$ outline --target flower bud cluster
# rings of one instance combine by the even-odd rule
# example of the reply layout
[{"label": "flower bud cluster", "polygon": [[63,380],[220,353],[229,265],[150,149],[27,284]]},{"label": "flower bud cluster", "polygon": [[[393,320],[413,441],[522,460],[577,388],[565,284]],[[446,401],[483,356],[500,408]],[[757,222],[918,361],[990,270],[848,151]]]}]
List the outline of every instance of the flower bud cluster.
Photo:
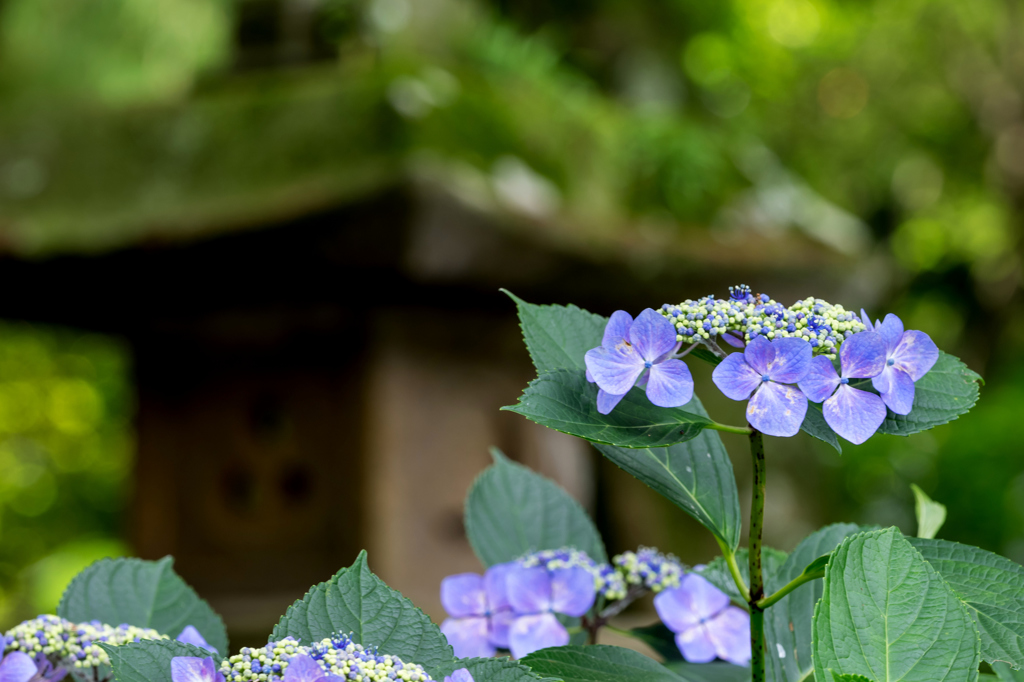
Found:
[{"label": "flower bud cluster", "polygon": [[637,552],[628,551],[614,557],[613,562],[627,584],[633,586],[642,586],[656,593],[668,588],[674,588],[679,587],[681,579],[687,570],[675,556],[662,554],[656,548],[640,547]]},{"label": "flower bud cluster", "polygon": [[34,619],[22,622],[6,633],[8,641],[6,651],[21,651],[34,657],[43,656],[55,663],[74,668],[88,668],[110,664],[109,657],[99,644],[104,643],[116,646],[144,639],[167,639],[155,630],[123,624],[115,627],[96,621],[76,624],[53,615],[42,615]]},{"label": "flower bud cluster", "polygon": [[583,568],[594,576],[595,591],[609,601],[620,599],[626,596],[627,586],[620,573],[611,565],[597,563],[584,552],[573,548],[564,548],[556,550],[544,550],[524,556],[519,561],[524,567],[544,566],[548,571],[576,567]]},{"label": "flower bud cluster", "polygon": [[797,302],[787,308],[764,294],[754,294],[748,286],[730,287],[730,298],[718,299],[711,295],[695,300],[688,299],[678,305],[664,304],[659,312],[673,323],[677,331],[677,341],[688,344],[700,341],[710,341],[727,334],[737,340],[748,342],[759,335],[769,339],[793,337],[802,338],[809,342],[815,354],[834,355],[843,340],[853,334],[865,330],[865,326],[855,314],[821,299],[809,298]]},{"label": "flower bud cluster", "polygon": [[340,676],[353,682],[385,682],[393,680],[408,682],[428,682],[432,679],[421,666],[404,662],[396,656],[379,654],[375,648],[366,648],[353,642],[348,635],[337,634],[308,646],[300,645],[297,639],[290,637],[257,648],[243,647],[238,654],[223,660],[220,670],[227,682],[276,682],[282,679],[292,657],[304,654],[311,656],[328,674]]}]

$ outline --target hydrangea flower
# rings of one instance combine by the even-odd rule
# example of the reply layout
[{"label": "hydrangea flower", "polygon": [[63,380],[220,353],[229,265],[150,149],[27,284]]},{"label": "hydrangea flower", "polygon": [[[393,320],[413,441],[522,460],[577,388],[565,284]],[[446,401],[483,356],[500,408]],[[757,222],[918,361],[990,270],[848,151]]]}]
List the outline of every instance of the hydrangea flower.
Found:
[{"label": "hydrangea flower", "polygon": [[468,670],[468,669],[463,668],[453,672],[452,675],[445,677],[444,682],[476,682]]},{"label": "hydrangea flower", "polygon": [[520,658],[540,649],[568,644],[570,637],[566,629],[556,618],[555,613],[578,617],[585,615],[594,603],[596,594],[593,577],[587,570],[577,567],[552,570],[542,567],[526,567],[518,566],[507,574],[508,597],[516,616],[509,633],[509,647],[514,658]]},{"label": "hydrangea flower", "polygon": [[874,434],[884,421],[886,414],[886,409],[881,397],[873,393],[849,386],[850,379],[875,377],[884,369],[886,361],[886,343],[878,332],[861,332],[852,336],[843,343],[840,349],[841,375],[837,373],[831,361],[821,356],[812,359],[810,370],[798,384],[809,400],[823,403],[823,411],[826,422],[839,435],[854,444],[861,444]]},{"label": "hydrangea flower", "polygon": [[728,596],[697,573],[690,573],[683,577],[680,587],[664,591],[655,597],[654,602],[657,613],[666,626],[676,635],[675,640],[680,651],[687,661],[697,663],[706,663],[718,658],[737,665],[746,665],[751,659],[749,614],[737,607],[731,605]]},{"label": "hydrangea flower", "polygon": [[449,576],[443,579],[441,586],[441,602],[450,617],[442,623],[441,630],[453,647],[455,654],[458,658],[489,657],[496,653],[496,647],[508,648],[508,632],[513,616],[507,595],[506,577],[513,563],[497,564],[487,570],[484,576],[474,573],[466,573]]},{"label": "hydrangea flower", "polygon": [[680,586],[681,579],[684,573],[684,567],[674,556],[662,554],[654,548],[640,547],[637,552],[628,551],[614,557],[613,562],[619,569],[628,585],[642,586],[656,593],[668,588],[675,588]]},{"label": "hydrangea flower", "polygon": [[187,625],[177,637],[177,641],[205,649],[213,653],[219,653],[216,648],[209,644],[198,630],[198,629],[191,625]]},{"label": "hydrangea flower", "polygon": [[9,641],[0,634],[0,682],[27,682],[37,675],[38,668],[32,657],[22,651],[13,651],[3,655]]},{"label": "hydrangea flower", "polygon": [[542,566],[551,571],[564,568],[579,567],[589,572],[594,578],[595,591],[610,601],[620,599],[626,596],[628,588],[620,572],[610,565],[597,563],[585,552],[569,547],[558,549],[543,550],[526,555],[519,560],[519,564],[526,567]]},{"label": "hydrangea flower", "polygon": [[602,345],[587,352],[585,358],[588,376],[599,385],[598,412],[608,414],[631,388],[639,383],[645,387],[647,398],[655,405],[661,407],[679,407],[689,402],[693,394],[693,380],[686,364],[673,356],[680,347],[675,328],[666,318],[651,309],[646,309],[634,320],[624,311],[617,311],[610,319],[605,331]]},{"label": "hydrangea flower", "polygon": [[896,315],[888,314],[882,322],[878,322],[872,327],[866,313],[862,310],[861,314],[866,326],[882,336],[886,348],[885,365],[880,374],[872,378],[873,387],[878,390],[885,405],[896,414],[903,415],[909,414],[912,409],[915,393],[915,382],[921,379],[938,361],[939,351],[936,345],[926,333],[914,330],[904,331],[903,323]]},{"label": "hydrangea flower", "polygon": [[797,387],[785,384],[796,384],[807,374],[812,358],[812,348],[806,340],[797,338],[778,338],[770,341],[761,335],[751,340],[742,353],[734,353],[726,357],[713,371],[713,381],[726,396],[734,400],[750,399],[747,408],[747,419],[754,428],[767,435],[789,437],[797,434],[807,411],[807,399]]},{"label": "hydrangea flower", "polygon": [[[7,647],[30,655],[41,656],[77,669],[91,668],[111,664],[107,653],[99,646],[100,642],[116,646],[141,639],[167,639],[155,630],[124,624],[115,627],[95,621],[76,624],[53,615],[43,615],[23,622],[8,631]],[[59,669],[52,674],[60,674]]]},{"label": "hydrangea flower", "polygon": [[301,654],[291,658],[282,682],[344,682],[344,677],[328,674],[309,654]]},{"label": "hydrangea flower", "polygon": [[171,659],[171,670],[173,682],[225,682],[224,677],[218,670],[212,657],[203,658],[193,657],[176,657]]}]

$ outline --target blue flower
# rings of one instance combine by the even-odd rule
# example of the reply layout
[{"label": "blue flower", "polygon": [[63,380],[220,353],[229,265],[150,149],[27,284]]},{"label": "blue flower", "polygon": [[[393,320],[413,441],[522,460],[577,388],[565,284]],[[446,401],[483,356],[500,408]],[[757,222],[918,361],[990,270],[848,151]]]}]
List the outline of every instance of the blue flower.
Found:
[{"label": "blue flower", "polygon": [[446,577],[441,583],[441,602],[450,617],[442,623],[441,630],[453,647],[455,654],[458,658],[489,657],[496,653],[496,647],[508,648],[509,629],[513,616],[507,595],[506,576],[515,564],[508,563],[492,566],[483,576],[473,573],[458,574]]},{"label": "blue flower", "polygon": [[797,383],[807,374],[812,358],[812,350],[808,341],[798,338],[777,338],[771,341],[761,335],[752,339],[743,352],[729,355],[713,371],[713,381],[726,396],[734,400],[750,400],[747,407],[747,419],[754,428],[767,435],[788,437],[798,433],[807,409],[807,399],[797,387],[784,385]]},{"label": "blue flower", "polygon": [[0,648],[0,682],[27,682],[37,675],[39,669],[31,656],[21,651],[13,651],[3,656],[3,652],[9,642],[1,636],[4,646]]},{"label": "blue flower", "polygon": [[691,573],[684,576],[679,587],[664,591],[655,597],[654,602],[657,613],[666,626],[674,633],[677,646],[687,661],[698,663],[705,663],[720,658],[736,665],[746,665],[751,659],[750,636],[750,617],[745,611],[730,604],[728,596],[698,574]]},{"label": "blue flower", "polygon": [[509,633],[509,647],[514,658],[521,658],[533,652],[544,648],[567,645],[570,638],[568,632],[556,617],[556,613],[577,617],[585,615],[595,603],[596,591],[592,574],[583,568],[577,567],[549,570],[543,567],[527,567],[517,566],[507,575],[508,597],[516,616]]},{"label": "blue flower", "polygon": [[605,330],[602,345],[587,352],[585,358],[588,376],[599,385],[598,412],[608,414],[631,388],[638,383],[646,388],[647,398],[655,405],[661,407],[680,407],[691,400],[693,392],[693,381],[688,367],[680,360],[672,357],[680,348],[675,326],[664,316],[648,308],[634,320],[624,311],[614,312]]},{"label": "blue flower", "polygon": [[873,328],[866,314],[862,309],[862,317],[866,326],[881,335],[884,340],[886,348],[886,363],[881,373],[871,379],[874,388],[878,390],[885,405],[896,414],[906,415],[912,410],[915,393],[915,382],[922,378],[938,361],[939,351],[936,345],[926,333],[914,330],[905,331],[902,321],[896,315],[888,314],[883,322],[876,322]]},{"label": "blue flower", "polygon": [[444,678],[444,682],[476,682],[466,667],[453,672],[451,675]]},{"label": "blue flower", "polygon": [[224,682],[224,676],[219,672],[212,657],[203,658],[193,657],[174,657],[171,661],[172,682]]},{"label": "blue flower", "polygon": [[882,398],[873,393],[855,388],[849,385],[850,378],[874,378],[883,371],[886,361],[886,343],[878,332],[866,331],[853,334],[841,344],[839,352],[842,375],[838,375],[831,361],[823,356],[815,357],[811,362],[810,372],[798,383],[807,398],[815,402],[823,402],[823,413],[826,421],[837,434],[854,444],[862,443],[875,433],[885,419],[886,411]]},{"label": "blue flower", "polygon": [[187,625],[177,637],[177,641],[205,649],[213,653],[219,653],[216,648],[209,644],[198,630],[193,625]]}]

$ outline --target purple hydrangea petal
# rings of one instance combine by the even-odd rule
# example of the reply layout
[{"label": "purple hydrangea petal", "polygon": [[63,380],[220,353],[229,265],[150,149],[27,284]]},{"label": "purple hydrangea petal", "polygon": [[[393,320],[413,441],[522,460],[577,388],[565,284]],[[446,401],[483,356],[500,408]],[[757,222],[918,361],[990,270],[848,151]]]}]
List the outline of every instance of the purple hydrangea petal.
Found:
[{"label": "purple hydrangea petal", "polygon": [[757,336],[748,343],[744,351],[744,355],[748,364],[758,375],[762,375],[766,374],[769,366],[775,358],[776,351],[775,348],[769,340],[762,336]]},{"label": "purple hydrangea petal", "polygon": [[175,640],[188,644],[205,649],[214,653],[219,653],[216,648],[209,644],[198,630],[193,625],[187,625],[177,637]]},{"label": "purple hydrangea petal", "polygon": [[798,387],[785,385],[770,381],[763,383],[748,403],[746,413],[749,423],[759,431],[767,435],[782,437],[790,437],[798,433],[807,411],[807,399]]},{"label": "purple hydrangea petal", "polygon": [[545,567],[528,567],[517,566],[507,574],[507,581],[509,600],[514,611],[519,614],[536,614],[550,611],[552,603],[552,591],[550,574]]},{"label": "purple hydrangea petal", "polygon": [[897,371],[893,366],[886,364],[881,373],[871,379],[872,384],[877,391],[881,394],[889,391],[890,383],[891,382],[893,373]]},{"label": "purple hydrangea petal", "polygon": [[564,646],[568,644],[570,640],[568,632],[552,613],[523,616],[516,619],[510,630],[509,640],[511,653],[514,658],[521,658],[535,651],[549,647]]},{"label": "purple hydrangea petal", "polygon": [[287,668],[283,678],[283,682],[320,682],[327,678],[327,674],[313,658],[307,654],[300,654],[289,659]]},{"label": "purple hydrangea petal", "polygon": [[885,405],[896,414],[903,415],[909,414],[912,410],[915,393],[915,384],[910,375],[901,369],[893,367],[889,373],[888,391],[880,392],[881,398]]},{"label": "purple hydrangea petal", "polygon": [[491,641],[488,618],[484,617],[472,617],[468,618],[450,618],[443,621],[440,629],[452,646],[456,657],[460,658],[475,657],[490,657],[496,653],[495,645]]},{"label": "purple hydrangea petal", "polygon": [[586,367],[597,384],[600,388],[613,394],[620,395],[627,393],[644,369],[644,361],[632,346],[622,344],[614,349],[599,347],[589,350],[585,356]]},{"label": "purple hydrangea petal", "polygon": [[742,337],[737,332],[729,331],[720,336],[726,343],[735,348],[744,348],[745,343]]},{"label": "purple hydrangea petal", "polygon": [[883,338],[878,332],[859,332],[846,339],[842,344],[839,351],[842,376],[848,378],[870,378],[876,376],[882,372],[886,362],[885,343]]},{"label": "purple hydrangea petal", "polygon": [[[37,673],[37,666],[31,657],[25,653],[20,651],[15,651],[6,655],[0,663],[0,682],[27,682]],[[174,682],[179,682],[176,678]]]},{"label": "purple hydrangea petal", "polygon": [[484,586],[488,611],[493,613],[503,609],[512,608],[508,599],[507,574],[517,566],[516,562],[507,562],[491,566],[484,574]]},{"label": "purple hydrangea petal", "polygon": [[487,611],[487,603],[484,578],[476,573],[464,573],[448,576],[442,580],[440,596],[442,605],[448,614],[456,619],[471,616],[484,616]]},{"label": "purple hydrangea petal", "polygon": [[586,380],[590,383],[595,383],[595,380],[589,370],[588,368],[585,372],[585,376]]},{"label": "purple hydrangea petal", "polygon": [[680,587],[662,591],[655,597],[654,604],[658,615],[668,628],[674,632],[680,633],[723,610],[729,603],[729,599],[724,593],[701,576],[695,573],[690,573],[681,578]]},{"label": "purple hydrangea petal", "polygon": [[688,366],[679,359],[670,359],[654,365],[650,368],[649,379],[646,389],[646,394],[651,403],[657,406],[670,408],[683,406],[690,401],[693,395],[693,380]]},{"label": "purple hydrangea petal", "polygon": [[490,633],[489,638],[491,643],[497,647],[508,649],[509,645],[509,632],[511,625],[516,617],[515,613],[511,610],[502,610],[492,614],[490,621]]},{"label": "purple hydrangea petal", "polygon": [[833,396],[824,402],[823,409],[825,420],[836,433],[853,444],[860,444],[872,436],[885,420],[886,408],[881,398],[873,393],[853,388],[848,385],[841,385]]},{"label": "purple hydrangea petal", "polygon": [[751,660],[750,629],[750,615],[738,607],[730,606],[717,616],[706,623],[708,637],[713,643],[717,657],[736,665],[745,665]]},{"label": "purple hydrangea petal", "polygon": [[641,389],[646,390],[649,381],[650,375],[650,370],[647,368],[645,368],[636,382],[636,386],[640,387]]},{"label": "purple hydrangea petal", "polygon": [[728,356],[714,368],[712,376],[713,381],[725,396],[733,400],[746,400],[761,382],[761,376],[748,363],[744,353],[735,353]]},{"label": "purple hydrangea petal", "polygon": [[599,389],[597,399],[597,409],[600,414],[609,414],[622,399],[625,394],[611,394],[603,389]]},{"label": "purple hydrangea petal", "polygon": [[893,366],[906,372],[915,382],[921,379],[937,362],[939,355],[939,350],[936,345],[926,333],[914,330],[904,332],[898,344],[891,357],[895,362]]},{"label": "purple hydrangea petal", "polygon": [[677,343],[676,337],[677,333],[673,324],[665,317],[652,309],[648,308],[639,315],[630,327],[629,339],[639,356],[645,361],[653,362],[673,349]]},{"label": "purple hydrangea petal", "polygon": [[885,344],[887,353],[890,354],[895,350],[904,332],[904,327],[902,321],[892,313],[886,315],[885,319],[881,323],[876,324],[875,331],[881,335]]},{"label": "purple hydrangea petal", "polygon": [[552,611],[575,617],[580,617],[586,614],[593,605],[596,598],[596,591],[593,575],[588,571],[580,567],[565,568],[551,571],[551,579]]},{"label": "purple hydrangea petal", "polygon": [[867,314],[863,308],[861,310],[861,320],[865,327],[867,331],[875,331],[874,326],[871,322],[870,318]]},{"label": "purple hydrangea petal", "polygon": [[602,342],[602,346],[609,348],[613,348],[622,341],[628,340],[630,328],[633,322],[633,318],[625,311],[619,310],[611,315],[604,331]]},{"label": "purple hydrangea petal", "polygon": [[677,646],[685,659],[693,663],[707,663],[713,661],[716,657],[715,647],[708,634],[706,627],[702,625],[697,625],[677,634],[675,638]]},{"label": "purple hydrangea petal", "polygon": [[453,672],[451,675],[444,678],[444,682],[476,682],[467,668],[463,668]]},{"label": "purple hydrangea petal", "polygon": [[174,657],[171,661],[172,682],[224,682],[223,676],[218,672],[212,657],[203,658],[193,657]]},{"label": "purple hydrangea petal", "polygon": [[780,338],[771,342],[775,350],[775,357],[769,364],[766,372],[772,380],[781,383],[797,383],[807,374],[812,356],[812,348],[807,340],[799,338]]},{"label": "purple hydrangea petal", "polygon": [[840,384],[840,378],[830,360],[823,356],[815,356],[811,361],[808,373],[798,384],[799,388],[810,401],[819,403],[830,397],[835,390]]}]

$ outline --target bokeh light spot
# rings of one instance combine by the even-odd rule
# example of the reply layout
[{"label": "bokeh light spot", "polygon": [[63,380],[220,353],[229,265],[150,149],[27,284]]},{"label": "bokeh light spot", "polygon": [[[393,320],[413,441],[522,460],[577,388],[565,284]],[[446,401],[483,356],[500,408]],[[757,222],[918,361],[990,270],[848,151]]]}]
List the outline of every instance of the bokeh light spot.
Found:
[{"label": "bokeh light spot", "polygon": [[812,43],[819,33],[821,26],[819,13],[812,3],[807,0],[777,0],[771,6],[768,12],[768,31],[772,38],[777,42],[787,47],[794,48],[803,47]]},{"label": "bokeh light spot", "polygon": [[821,79],[818,89],[818,101],[823,111],[832,118],[845,119],[852,118],[863,110],[869,100],[869,86],[866,80],[857,72],[846,68],[838,68],[829,72]]},{"label": "bokeh light spot", "polygon": [[683,53],[683,66],[688,76],[695,82],[706,87],[722,84],[732,76],[733,68],[732,48],[728,40],[717,33],[703,33],[690,40]]}]

